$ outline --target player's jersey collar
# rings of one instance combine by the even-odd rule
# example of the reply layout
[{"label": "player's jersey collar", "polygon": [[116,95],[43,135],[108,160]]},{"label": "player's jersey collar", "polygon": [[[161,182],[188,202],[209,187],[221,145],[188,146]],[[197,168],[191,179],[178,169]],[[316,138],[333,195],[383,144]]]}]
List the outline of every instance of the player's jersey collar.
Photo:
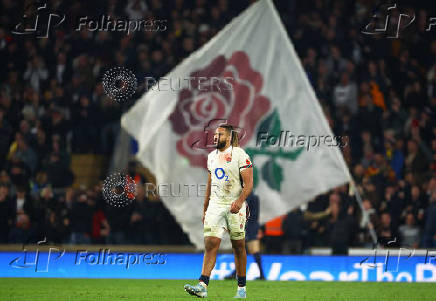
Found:
[{"label": "player's jersey collar", "polygon": [[230,146],[226,148],[226,149],[222,151],[218,149],[218,150],[220,153],[224,153],[229,152],[232,148],[231,144]]}]

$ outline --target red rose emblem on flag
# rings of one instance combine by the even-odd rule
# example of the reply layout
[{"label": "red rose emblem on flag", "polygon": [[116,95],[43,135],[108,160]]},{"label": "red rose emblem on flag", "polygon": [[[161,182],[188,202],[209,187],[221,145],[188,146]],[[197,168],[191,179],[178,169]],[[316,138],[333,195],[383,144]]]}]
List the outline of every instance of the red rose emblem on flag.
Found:
[{"label": "red rose emblem on flag", "polygon": [[[207,66],[203,69],[194,71],[190,75],[191,80],[190,89],[186,88],[180,91],[175,109],[170,116],[173,131],[181,136],[176,146],[179,153],[189,159],[191,165],[207,168],[207,155],[212,149],[193,147],[199,141],[205,141],[205,126],[215,119],[225,120],[227,124],[239,127],[245,130],[245,134],[239,142],[242,147],[250,140],[254,132],[256,124],[267,114],[271,106],[269,100],[264,96],[260,94],[263,84],[262,75],[251,67],[249,58],[245,52],[237,51],[228,59],[223,56],[218,56]],[[199,77],[206,78],[199,87]]]}]

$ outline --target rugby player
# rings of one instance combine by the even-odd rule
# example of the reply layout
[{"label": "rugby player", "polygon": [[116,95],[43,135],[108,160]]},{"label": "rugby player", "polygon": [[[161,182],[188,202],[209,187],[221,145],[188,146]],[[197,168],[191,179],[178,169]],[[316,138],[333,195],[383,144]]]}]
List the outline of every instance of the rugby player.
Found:
[{"label": "rugby player", "polygon": [[247,258],[245,246],[246,198],[251,193],[253,185],[253,170],[251,160],[244,150],[238,146],[238,133],[234,131],[232,126],[226,124],[218,126],[214,135],[214,141],[217,149],[208,154],[207,167],[209,172],[203,214],[204,234],[205,250],[201,275],[197,285],[185,285],[184,289],[190,294],[199,297],[207,297],[207,290],[210,276],[215,264],[218,250],[225,232],[229,233],[235,258],[235,264],[238,286],[235,298],[246,298],[246,262]]}]

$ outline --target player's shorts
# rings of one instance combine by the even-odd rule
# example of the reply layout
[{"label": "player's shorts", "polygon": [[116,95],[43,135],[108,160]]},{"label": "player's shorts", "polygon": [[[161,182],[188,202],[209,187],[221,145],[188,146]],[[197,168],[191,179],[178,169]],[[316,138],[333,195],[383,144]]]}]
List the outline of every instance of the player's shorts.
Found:
[{"label": "player's shorts", "polygon": [[250,218],[249,218],[246,224],[246,239],[247,243],[249,241],[256,240],[257,238],[258,232],[260,227],[258,221],[254,219]]},{"label": "player's shorts", "polygon": [[253,195],[249,195],[246,200],[247,206],[249,213],[246,224],[246,239],[247,243],[249,241],[256,240],[260,226],[258,221],[259,219],[259,199],[258,197]]},{"label": "player's shorts", "polygon": [[246,212],[246,206],[245,202],[244,202],[239,212],[235,214],[230,213],[230,209],[231,205],[221,205],[214,203],[210,203],[208,208],[206,212],[204,223],[204,236],[210,236],[217,237],[222,239],[225,232],[229,232],[230,238],[232,240],[239,240],[245,238]]}]

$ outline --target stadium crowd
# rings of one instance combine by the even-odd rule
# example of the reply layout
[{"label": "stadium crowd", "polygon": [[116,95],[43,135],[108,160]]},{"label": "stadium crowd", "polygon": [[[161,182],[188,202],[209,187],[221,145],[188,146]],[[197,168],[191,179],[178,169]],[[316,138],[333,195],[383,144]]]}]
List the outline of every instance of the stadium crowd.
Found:
[{"label": "stadium crowd", "polygon": [[[70,169],[71,154],[80,153],[99,153],[111,155],[121,115],[134,101],[120,105],[105,96],[101,81],[104,72],[114,66],[123,66],[133,71],[139,80],[138,96],[144,91],[143,78],[149,77],[159,78],[207,41],[248,5],[249,1],[207,0],[184,0],[164,1],[150,0],[65,2],[56,0],[48,1],[48,12],[67,17],[59,28],[49,28],[49,38],[12,34],[11,30],[23,17],[24,6],[29,16],[34,16],[38,2],[1,0],[0,53],[0,243],[21,243],[34,242],[46,236],[49,241],[61,243],[108,243],[185,244],[188,240],[160,200],[148,200],[140,188],[134,207],[109,208],[102,199],[101,185],[88,189],[71,189],[75,177]],[[342,151],[363,199],[363,207],[369,215],[363,215],[354,198],[348,195],[348,187],[340,187],[311,201],[305,209],[297,208],[280,219],[281,232],[271,235],[267,224],[262,228],[266,251],[298,253],[311,246],[331,246],[336,254],[345,253],[348,246],[372,246],[368,228],[374,229],[381,243],[387,246],[436,247],[436,130],[434,114],[436,107],[436,42],[425,29],[429,14],[424,10],[415,10],[417,20],[396,39],[387,38],[392,32],[370,36],[361,32],[371,14],[373,1],[358,1],[354,2],[313,0],[309,1],[274,1],[335,134],[349,137],[349,143]],[[76,30],[78,19],[84,16],[96,20],[102,15],[125,20],[153,19],[166,20],[165,31],[110,32],[106,31]]]}]

